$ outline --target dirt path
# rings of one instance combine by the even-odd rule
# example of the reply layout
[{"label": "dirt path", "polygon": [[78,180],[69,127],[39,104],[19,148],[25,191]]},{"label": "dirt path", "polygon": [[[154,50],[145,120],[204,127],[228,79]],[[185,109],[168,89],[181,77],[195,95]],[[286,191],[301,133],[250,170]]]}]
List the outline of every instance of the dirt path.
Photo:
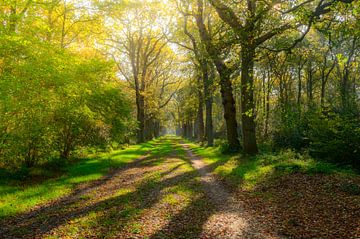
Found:
[{"label": "dirt path", "polygon": [[182,144],[182,146],[185,150],[189,159],[190,159],[193,167],[198,170],[201,177],[200,180],[206,193],[216,208],[216,212],[210,217],[204,226],[204,230],[203,234],[205,238],[276,238],[273,236],[269,235],[264,232],[261,232],[261,227],[244,209],[243,203],[239,201],[217,180],[210,167],[207,166],[202,159],[195,155],[186,144]]},{"label": "dirt path", "polygon": [[94,182],[79,186],[72,194],[59,200],[35,208],[31,211],[0,222],[0,238],[164,238],[275,238],[263,232],[260,227],[243,208],[242,202],[236,200],[216,179],[211,172],[215,165],[207,165],[192,153],[188,146],[180,143],[178,139],[166,139],[156,144],[150,153],[121,168],[112,171],[108,176]]}]

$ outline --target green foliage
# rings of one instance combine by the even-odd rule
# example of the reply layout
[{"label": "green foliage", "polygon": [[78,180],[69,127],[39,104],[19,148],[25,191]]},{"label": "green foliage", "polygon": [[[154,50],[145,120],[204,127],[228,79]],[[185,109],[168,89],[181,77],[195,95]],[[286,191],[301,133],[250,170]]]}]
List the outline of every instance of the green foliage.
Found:
[{"label": "green foliage", "polygon": [[337,113],[332,110],[328,109],[319,110],[315,109],[311,109],[306,112],[300,117],[298,111],[286,111],[281,119],[273,139],[275,146],[282,148],[291,148],[297,150],[308,148],[311,155],[315,158],[342,165],[352,165],[359,170],[360,146],[360,124],[359,117],[353,114],[349,114]]},{"label": "green foliage", "polygon": [[306,124],[301,116],[300,118],[300,112],[297,110],[292,110],[290,108],[280,113],[279,119],[277,122],[276,129],[273,135],[273,141],[276,147],[286,148],[289,147],[295,149],[300,149],[307,146],[307,142],[305,132]]},{"label": "green foliage", "polygon": [[330,161],[335,163],[352,165],[358,169],[360,169],[360,122],[359,117],[349,116],[344,116],[334,113],[329,113],[312,119],[310,126],[309,136],[311,141],[310,146],[310,152],[313,156]]},{"label": "green foliage", "polygon": [[114,80],[112,64],[100,58],[87,59],[78,54],[70,53],[34,39],[17,36],[0,36],[0,91],[3,92],[0,97],[0,112],[2,116],[0,120],[0,166],[18,168],[23,165],[30,167],[56,157],[69,158],[74,149],[84,146],[104,146],[113,141],[123,142],[125,136],[135,127],[130,118],[131,108],[127,96],[121,91],[121,85]]},{"label": "green foliage", "polygon": [[194,152],[203,158],[211,166],[216,165],[214,172],[235,185],[249,190],[252,189],[264,181],[281,175],[294,173],[319,174],[332,174],[337,173],[347,175],[352,175],[354,171],[344,168],[340,168],[333,164],[325,162],[320,162],[315,160],[305,153],[302,154],[289,149],[275,153],[265,152],[253,157],[224,155],[220,152],[220,147],[201,147],[195,144],[190,144]]}]

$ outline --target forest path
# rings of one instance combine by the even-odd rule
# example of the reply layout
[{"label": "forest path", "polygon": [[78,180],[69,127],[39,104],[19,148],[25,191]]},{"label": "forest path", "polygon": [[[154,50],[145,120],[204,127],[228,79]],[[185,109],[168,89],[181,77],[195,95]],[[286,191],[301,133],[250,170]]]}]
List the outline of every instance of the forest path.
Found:
[{"label": "forest path", "polygon": [[79,186],[73,193],[61,199],[36,208],[31,211],[9,219],[1,223],[0,238],[274,238],[260,231],[262,229],[243,208],[241,201],[237,201],[214,176],[211,172],[217,166],[216,163],[207,166],[201,159],[194,155],[187,145],[182,143],[180,138],[172,137],[167,137],[153,142],[151,152],[122,167],[112,170],[109,175],[99,180]]},{"label": "forest path", "polygon": [[206,194],[217,210],[212,214],[204,225],[204,229],[203,233],[205,238],[276,238],[261,231],[261,227],[251,215],[244,210],[243,202],[239,200],[222,184],[212,172],[218,165],[215,163],[211,165],[207,165],[199,156],[195,155],[187,144],[182,144],[182,146],[186,152],[187,156],[190,160],[192,165],[200,174],[200,181]]}]

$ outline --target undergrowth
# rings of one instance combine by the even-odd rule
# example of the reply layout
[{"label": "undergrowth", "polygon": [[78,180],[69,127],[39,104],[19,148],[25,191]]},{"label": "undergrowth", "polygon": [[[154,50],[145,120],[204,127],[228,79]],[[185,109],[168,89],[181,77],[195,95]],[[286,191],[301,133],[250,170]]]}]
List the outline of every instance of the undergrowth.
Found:
[{"label": "undergrowth", "polygon": [[211,164],[218,164],[214,171],[214,172],[235,185],[247,190],[251,190],[262,182],[281,175],[299,172],[309,174],[334,174],[351,175],[355,173],[352,169],[340,167],[334,164],[315,160],[307,154],[301,154],[288,149],[277,153],[269,152],[264,152],[254,156],[246,156],[239,154],[224,154],[222,149],[220,146],[210,147],[202,147],[193,143],[189,143],[190,146],[195,153],[203,158],[206,163]]}]

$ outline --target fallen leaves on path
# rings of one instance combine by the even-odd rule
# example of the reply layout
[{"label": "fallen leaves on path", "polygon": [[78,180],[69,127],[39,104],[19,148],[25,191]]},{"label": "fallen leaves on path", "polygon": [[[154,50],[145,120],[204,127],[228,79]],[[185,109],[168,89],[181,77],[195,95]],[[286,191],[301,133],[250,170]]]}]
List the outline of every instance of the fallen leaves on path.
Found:
[{"label": "fallen leaves on path", "polygon": [[146,238],[150,239],[161,238],[200,238],[205,239],[222,238],[345,238],[360,238],[360,196],[357,192],[360,182],[359,177],[345,178],[338,175],[308,175],[300,173],[289,174],[267,180],[251,191],[242,190],[225,180],[219,180],[212,172],[218,165],[207,165],[187,148],[183,151],[178,141],[172,139],[160,142],[154,147],[163,149],[140,158],[120,168],[113,169],[108,176],[96,181],[81,185],[69,195],[61,199],[44,205],[40,205],[29,212],[0,221],[0,238]]}]

